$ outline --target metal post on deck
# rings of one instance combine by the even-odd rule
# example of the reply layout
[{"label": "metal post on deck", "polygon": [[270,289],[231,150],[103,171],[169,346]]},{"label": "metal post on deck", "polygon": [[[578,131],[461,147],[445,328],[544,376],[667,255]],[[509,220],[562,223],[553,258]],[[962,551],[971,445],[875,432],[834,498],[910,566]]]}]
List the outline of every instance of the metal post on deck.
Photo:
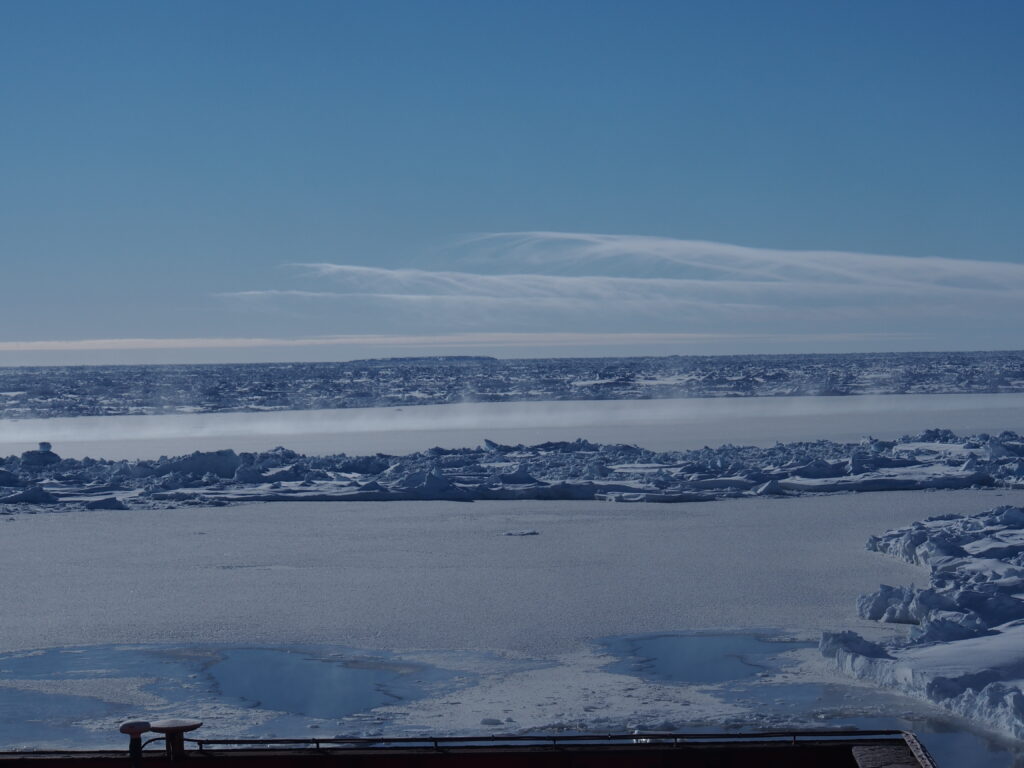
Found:
[{"label": "metal post on deck", "polygon": [[150,730],[150,722],[142,720],[130,720],[122,723],[118,730],[123,734],[129,735],[130,739],[129,746],[129,754],[132,768],[140,768],[142,755],[142,742],[141,738],[142,734]]},{"label": "metal post on deck", "polygon": [[169,759],[173,761],[180,761],[187,758],[184,745],[184,733],[197,729],[202,725],[202,720],[172,718],[153,722],[149,726],[152,731],[164,734],[166,752]]}]

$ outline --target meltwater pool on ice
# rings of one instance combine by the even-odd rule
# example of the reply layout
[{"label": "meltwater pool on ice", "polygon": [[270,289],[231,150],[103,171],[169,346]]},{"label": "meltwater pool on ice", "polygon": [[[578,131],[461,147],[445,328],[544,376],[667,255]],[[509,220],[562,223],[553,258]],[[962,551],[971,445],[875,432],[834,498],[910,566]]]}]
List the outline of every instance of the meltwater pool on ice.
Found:
[{"label": "meltwater pool on ice", "polygon": [[[794,663],[786,654],[799,649],[817,647],[817,643],[781,640],[765,635],[734,633],[674,633],[607,638],[602,645],[617,658],[608,669],[657,682],[713,688],[721,699],[745,705],[754,715],[749,719],[724,723],[726,727],[741,730],[764,730],[802,728],[869,729],[896,729],[913,731],[942,766],[971,766],[975,768],[1015,768],[1024,762],[1024,749],[1020,744],[979,732],[962,720],[954,719],[924,703],[911,700],[886,691],[863,686],[799,681],[798,675],[783,682],[772,681],[772,673],[783,672]],[[682,730],[720,730],[723,723],[680,726]]]},{"label": "meltwater pool on ice", "polygon": [[[481,673],[466,672],[464,664],[452,663],[457,672],[397,654],[332,647],[156,646],[106,645],[48,649],[0,654],[0,750],[55,748],[73,749],[124,748],[117,723],[140,716],[151,720],[185,715],[203,720],[202,738],[288,738],[375,735],[399,735],[391,718],[396,703],[406,710],[458,691],[461,696],[479,685],[511,676],[525,667],[556,671],[552,660],[514,660],[452,651],[449,662],[473,660]],[[977,732],[923,704],[866,686],[801,682],[800,674],[789,674],[795,666],[795,652],[805,652],[816,643],[780,640],[766,634],[734,633],[659,633],[606,639],[599,644],[611,674],[707,692],[745,713],[724,719],[672,723],[674,730],[698,732],[808,728],[905,729],[915,731],[941,765],[1005,768],[1020,764],[1020,748]],[[570,730],[606,732],[610,723],[579,723]],[[492,733],[494,725],[481,723],[479,733]]]}]

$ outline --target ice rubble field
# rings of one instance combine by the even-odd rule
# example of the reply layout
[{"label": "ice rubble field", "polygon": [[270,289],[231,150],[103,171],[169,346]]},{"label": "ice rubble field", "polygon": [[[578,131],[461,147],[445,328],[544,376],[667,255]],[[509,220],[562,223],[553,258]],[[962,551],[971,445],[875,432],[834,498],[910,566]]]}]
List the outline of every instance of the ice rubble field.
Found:
[{"label": "ice rubble field", "polygon": [[65,459],[46,447],[0,461],[0,512],[9,514],[34,505],[82,506],[89,509],[141,507],[213,506],[246,501],[602,500],[626,502],[694,502],[746,496],[779,496],[847,492],[969,488],[974,487],[1024,488],[1024,438],[1011,431],[962,437],[947,430],[930,430],[891,441],[867,438],[855,444],[825,441],[778,444],[768,448],[729,445],[686,451],[652,451],[630,445],[601,445],[582,440],[511,446],[488,441],[476,448],[450,449],[435,448],[403,456],[306,456],[284,448],[257,453],[222,450],[154,460]]},{"label": "ice rubble field", "polygon": [[484,357],[399,358],[322,363],[108,366],[0,367],[0,419],[141,414],[328,409],[472,402],[557,401],[616,399],[747,397],[964,393],[1024,393],[1024,352],[957,352],[599,358],[499,359]]}]

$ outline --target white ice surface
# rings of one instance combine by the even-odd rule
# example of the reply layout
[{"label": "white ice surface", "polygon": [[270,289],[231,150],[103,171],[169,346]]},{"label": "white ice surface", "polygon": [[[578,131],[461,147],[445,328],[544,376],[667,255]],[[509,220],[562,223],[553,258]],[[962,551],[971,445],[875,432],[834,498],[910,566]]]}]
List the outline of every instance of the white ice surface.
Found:
[{"label": "white ice surface", "polygon": [[[629,633],[763,627],[792,629],[814,640],[821,629],[885,630],[873,622],[852,620],[856,598],[883,583],[925,582],[926,570],[864,550],[868,535],[935,514],[980,511],[996,505],[1024,503],[1023,491],[950,491],[873,494],[789,499],[740,499],[702,505],[618,505],[599,502],[420,502],[256,504],[214,509],[87,511],[14,516],[0,523],[0,628],[0,651],[68,645],[112,643],[326,643],[373,649],[478,649],[550,655],[572,651],[591,638]],[[537,529],[537,536],[505,536],[505,531]]]},{"label": "white ice surface", "polygon": [[885,587],[859,600],[859,615],[883,621],[912,622],[917,625],[910,635],[912,642],[873,646],[853,633],[825,634],[820,647],[844,672],[931,702],[1016,739],[1024,739],[1024,696],[1021,685],[1024,674],[1024,606],[1019,597],[1023,576],[1020,546],[1024,509],[1002,505],[980,515],[935,517],[906,528],[890,531],[869,540],[869,549],[931,567],[930,580],[925,590]]},{"label": "white ice surface", "polygon": [[1024,394],[969,394],[965,395],[892,395],[833,397],[705,398],[629,401],[578,401],[465,404],[311,411],[62,418],[0,421],[0,456],[19,454],[42,439],[52,441],[60,454],[68,457],[149,458],[225,448],[256,451],[283,445],[305,454],[404,454],[436,446],[459,447],[480,445],[487,438],[507,445],[582,438],[601,443],[634,443],[653,450],[682,450],[726,443],[769,446],[778,441],[816,440],[855,441],[868,434],[886,440],[940,426],[966,435],[987,431],[996,434],[1005,429],[1024,430]]},{"label": "white ice surface", "polygon": [[[653,682],[605,668],[614,658],[591,649],[581,649],[576,652],[552,657],[550,665],[495,674],[484,674],[478,684],[419,701],[378,708],[363,721],[367,724],[384,721],[391,730],[419,733],[512,732],[525,729],[554,730],[559,728],[578,729],[582,723],[591,731],[619,731],[628,728],[671,730],[678,723],[708,720],[719,722],[734,720],[750,722],[755,716],[744,706],[724,701],[712,691],[698,686]],[[501,720],[500,726],[480,729],[485,720]]]}]

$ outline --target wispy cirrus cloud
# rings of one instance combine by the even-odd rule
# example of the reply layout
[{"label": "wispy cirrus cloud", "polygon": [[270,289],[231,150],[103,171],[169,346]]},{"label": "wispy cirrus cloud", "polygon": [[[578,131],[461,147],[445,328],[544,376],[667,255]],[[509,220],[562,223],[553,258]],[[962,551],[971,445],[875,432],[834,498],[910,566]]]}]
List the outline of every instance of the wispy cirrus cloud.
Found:
[{"label": "wispy cirrus cloud", "polygon": [[477,263],[531,265],[548,270],[556,268],[582,268],[589,271],[601,267],[636,274],[637,268],[655,269],[664,276],[699,275],[708,282],[792,283],[810,285],[835,283],[917,291],[946,287],[961,290],[1024,291],[1024,265],[980,260],[898,256],[824,250],[802,251],[747,247],[732,244],[635,235],[615,235],[534,231],[484,234],[462,239],[461,244]]},{"label": "wispy cirrus cloud", "polygon": [[529,306],[582,310],[615,302],[621,306],[628,305],[635,311],[648,311],[652,303],[677,307],[684,302],[710,310],[721,304],[721,300],[702,299],[694,290],[703,287],[691,281],[666,278],[641,278],[594,276],[568,276],[537,274],[490,274],[412,269],[390,269],[322,263],[293,265],[318,279],[327,278],[340,288],[335,291],[318,291],[274,289],[233,292],[220,295],[240,299],[282,298],[348,300],[360,297],[371,297],[383,301],[400,302],[473,303],[520,308]]},{"label": "wispy cirrus cloud", "polygon": [[547,232],[485,234],[462,240],[445,269],[391,268],[335,263],[289,264],[289,282],[218,294],[225,327],[259,329],[251,335],[223,335],[206,338],[123,338],[0,342],[0,352],[10,355],[142,351],[169,358],[177,350],[221,358],[259,348],[261,359],[309,358],[302,348],[323,348],[343,357],[406,354],[639,354],[714,352],[1020,348],[1016,329],[1024,318],[1024,266],[1010,263],[820,251],[786,251],[656,237]]},{"label": "wispy cirrus cloud", "polygon": [[285,303],[328,319],[332,312],[347,323],[372,323],[396,333],[414,327],[452,333],[467,330],[534,330],[538,328],[582,332],[673,332],[737,334],[862,333],[864,337],[895,332],[937,338],[954,329],[958,346],[973,335],[983,347],[993,340],[983,335],[993,314],[1020,319],[1024,288],[1024,265],[997,262],[892,256],[831,251],[791,251],[658,237],[547,232],[485,234],[461,240],[456,251],[461,269],[388,268],[328,263],[290,264],[298,281],[314,284],[315,288],[249,290],[224,295],[259,307]]}]

